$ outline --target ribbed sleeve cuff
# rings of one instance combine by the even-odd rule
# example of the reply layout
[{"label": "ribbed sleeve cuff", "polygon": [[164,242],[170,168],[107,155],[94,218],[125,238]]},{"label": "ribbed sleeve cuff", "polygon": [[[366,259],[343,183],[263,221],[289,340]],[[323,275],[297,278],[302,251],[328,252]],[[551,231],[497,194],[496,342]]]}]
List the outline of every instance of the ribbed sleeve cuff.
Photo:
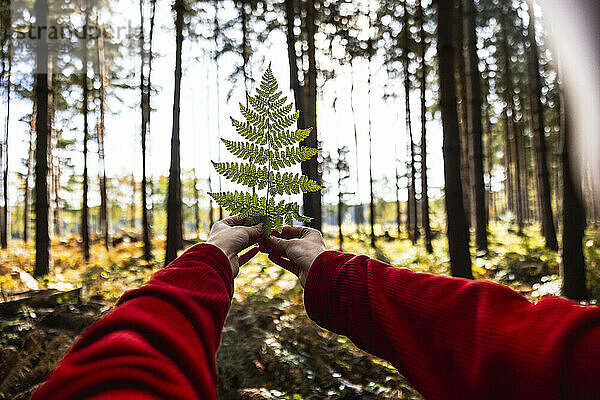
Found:
[{"label": "ribbed sleeve cuff", "polygon": [[336,275],[346,262],[353,257],[353,255],[334,251],[327,251],[320,254],[313,263],[310,270],[305,287],[304,296],[305,307],[309,317],[320,325],[333,329],[332,322],[336,320],[337,297],[334,287],[334,283]]}]

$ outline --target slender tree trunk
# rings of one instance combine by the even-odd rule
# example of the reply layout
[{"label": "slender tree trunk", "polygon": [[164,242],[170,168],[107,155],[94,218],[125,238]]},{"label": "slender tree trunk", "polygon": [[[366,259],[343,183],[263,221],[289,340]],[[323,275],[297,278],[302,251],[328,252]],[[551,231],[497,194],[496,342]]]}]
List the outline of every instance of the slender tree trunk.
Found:
[{"label": "slender tree trunk", "polygon": [[167,265],[177,257],[177,251],[183,248],[182,215],[182,200],[180,170],[180,152],[179,129],[180,105],[180,95],[182,72],[181,68],[183,33],[183,29],[185,6],[183,0],[176,0],[175,4],[176,20],[175,18],[176,39],[175,76],[173,111],[173,126],[171,144],[171,161],[169,175],[168,195],[167,204],[167,238],[165,260],[165,265]]},{"label": "slender tree trunk", "polygon": [[[50,128],[47,152],[49,180],[49,213],[53,216],[55,203],[53,200],[55,180],[55,163],[54,156],[57,145],[57,132],[54,121],[55,117],[56,104],[55,87],[56,83],[55,76],[55,66],[56,57],[52,56],[49,56],[48,63],[49,101],[49,130]],[[52,228],[49,230],[51,235],[56,236],[56,232],[57,228],[52,220]]]},{"label": "slender tree trunk", "polygon": [[[155,25],[156,5],[156,0],[150,0],[151,6],[150,27],[149,32],[147,56],[147,65],[148,69],[146,79],[146,94],[147,98],[146,103],[147,108],[146,123],[147,127],[146,132],[146,154],[151,153],[152,146],[151,145],[151,100],[152,82],[151,78],[152,74],[152,63],[154,54],[152,49]],[[146,159],[146,167],[147,175],[145,175],[147,190],[147,202],[146,207],[148,208],[147,213],[147,235],[148,237],[144,252],[144,257],[148,260],[152,259],[152,250],[151,239],[153,235],[152,226],[153,226],[154,216],[153,212],[154,208],[153,200],[154,188],[151,161],[151,157]]]},{"label": "slender tree trunk", "polygon": [[53,219],[53,223],[55,231],[55,235],[60,238],[62,235],[62,226],[60,210],[61,197],[60,196],[61,169],[60,163],[60,159],[57,155],[55,162],[55,173],[53,174],[54,182],[54,196]]},{"label": "slender tree trunk", "polygon": [[196,238],[199,238],[200,226],[200,211],[199,198],[198,181],[196,173],[196,168],[194,165],[193,172],[193,182],[194,188],[193,186],[194,198],[194,208],[195,232]]},{"label": "slender tree trunk", "polygon": [[395,201],[396,213],[397,233],[399,238],[401,234],[402,218],[400,199],[400,183],[399,185],[400,178],[398,166],[398,162],[399,156],[397,142],[395,145],[394,163],[395,165]]},{"label": "slender tree trunk", "polygon": [[511,212],[514,212],[515,208],[514,203],[514,193],[512,179],[512,159],[510,133],[509,122],[509,118],[507,114],[506,107],[503,111],[504,139],[504,146],[503,150],[504,156],[505,182],[504,180],[505,190],[505,195],[506,209]]},{"label": "slender tree trunk", "polygon": [[30,213],[31,209],[31,193],[30,184],[33,173],[34,161],[34,137],[36,122],[36,114],[37,100],[35,96],[33,98],[33,106],[30,120],[29,143],[29,148],[27,162],[27,171],[25,180],[24,191],[23,225],[23,238],[24,242],[28,242],[30,237],[30,223],[31,217]]},{"label": "slender tree trunk", "polygon": [[131,230],[135,232],[136,226],[136,193],[137,191],[135,177],[133,171],[132,171],[130,179],[131,188],[132,190],[130,206],[129,218],[130,218],[129,222]]},{"label": "slender tree trunk", "polygon": [[411,122],[410,93],[409,49],[409,19],[407,5],[407,0],[403,1],[403,23],[404,27],[403,32],[404,47],[403,66],[405,97],[405,102],[406,128],[408,135],[410,164],[408,200],[409,217],[408,221],[410,226],[407,226],[409,237],[413,244],[415,244],[419,236],[417,203],[416,198],[416,174],[415,147]]},{"label": "slender tree trunk", "polygon": [[[208,188],[209,192],[212,192],[212,166],[210,161],[212,160],[211,153],[211,136],[207,133],[210,132],[210,116],[211,115],[210,108],[210,92],[209,88],[210,76],[209,62],[208,61],[205,63],[206,67],[206,107],[207,117],[206,122],[207,130],[206,128],[207,136],[207,150],[209,163],[208,182]],[[214,223],[214,218],[212,197],[208,196],[209,198],[209,208],[208,212],[209,220],[209,230],[211,229]]]},{"label": "slender tree trunk", "polygon": [[529,87],[531,107],[531,123],[532,139],[536,172],[538,206],[540,213],[540,217],[542,228],[542,233],[545,239],[546,247],[553,250],[558,250],[558,247],[551,203],[551,189],[547,161],[547,155],[544,124],[543,106],[541,100],[541,82],[539,70],[539,61],[535,29],[535,16],[533,12],[533,3],[529,8],[529,26],[528,30],[529,42],[529,49],[528,53],[529,61]]},{"label": "slender tree trunk", "polygon": [[[304,106],[305,116],[305,124],[313,128],[310,134],[301,144],[318,149],[317,119],[317,75],[315,53],[315,7],[314,0],[307,0],[306,7],[306,30],[308,46],[308,59],[309,63],[306,84],[306,94],[307,102]],[[303,194],[304,213],[313,219],[308,225],[318,230],[321,230],[322,224],[321,197],[321,191]],[[302,162],[301,167],[303,174],[319,183],[321,182],[317,157],[314,157],[309,160]]]},{"label": "slender tree trunk", "polygon": [[429,254],[433,254],[432,239],[432,233],[430,224],[428,188],[427,161],[427,132],[426,128],[427,116],[426,100],[427,68],[425,60],[425,56],[427,48],[425,31],[424,26],[424,16],[422,4],[422,0],[417,0],[419,24],[420,24],[420,60],[421,62],[420,87],[421,123],[421,208],[421,222],[424,233],[425,244],[426,250]]},{"label": "slender tree trunk", "polygon": [[469,132],[469,123],[467,107],[467,79],[464,50],[465,41],[464,28],[464,17],[463,0],[453,0],[454,6],[454,15],[456,27],[454,32],[455,58],[455,77],[457,83],[459,103],[459,128],[461,145],[461,164],[462,172],[461,176],[463,189],[463,203],[467,219],[467,223],[470,228],[473,224],[473,202],[471,198],[472,191],[470,177]]},{"label": "slender tree trunk", "polygon": [[[141,131],[142,165],[141,195],[142,203],[142,239],[144,247],[144,258],[148,263],[152,258],[152,250],[150,238],[150,226],[148,206],[147,155],[148,132],[150,115],[150,93],[151,89],[150,80],[152,44],[152,38],[154,21],[155,1],[152,2],[152,11],[150,23],[150,38],[149,43],[146,43],[143,26],[144,27],[143,0],[140,0],[139,4],[140,12],[140,44],[141,66],[140,81],[141,103],[141,118],[142,116]],[[145,48],[148,44],[148,49]]]},{"label": "slender tree trunk", "polygon": [[104,37],[102,31],[97,40],[97,52],[100,83],[100,117],[97,132],[99,164],[100,192],[101,199],[100,210],[100,230],[104,240],[105,247],[108,251],[109,243],[109,225],[108,206],[105,161],[105,150],[104,146],[105,128],[106,89],[107,81],[104,47]]},{"label": "slender tree trunk", "polygon": [[504,96],[507,106],[505,111],[507,119],[507,129],[510,139],[510,145],[508,149],[514,166],[514,187],[510,189],[514,192],[514,201],[516,213],[516,220],[518,228],[518,232],[521,236],[523,232],[524,221],[523,220],[523,206],[521,186],[521,176],[520,178],[521,164],[519,155],[520,145],[519,136],[516,125],[515,118],[514,89],[513,84],[512,69],[510,57],[510,50],[508,45],[506,27],[507,23],[506,19],[506,15],[501,15],[501,44],[504,56],[505,90]]},{"label": "slender tree trunk", "polygon": [[[355,160],[356,187],[355,194],[357,203],[354,209],[354,216],[357,234],[361,232],[361,225],[363,222],[363,212],[362,203],[360,195],[360,185],[359,162],[359,155],[358,148],[359,144],[358,137],[358,130],[354,102],[354,67],[351,59],[350,63],[351,71],[350,105],[353,121]],[[398,218],[398,228],[400,231],[400,221]],[[396,181],[396,186],[399,184]]]},{"label": "slender tree trunk", "polygon": [[561,121],[562,143],[561,155],[562,167],[562,190],[563,208],[562,221],[563,229],[560,274],[563,281],[562,294],[566,297],[576,300],[587,300],[586,277],[586,267],[583,249],[583,237],[586,226],[585,205],[581,198],[580,188],[575,179],[574,172],[571,167],[573,162],[570,151],[571,129],[569,113],[562,88],[561,93]]},{"label": "slender tree trunk", "polygon": [[[88,151],[89,128],[88,123],[88,98],[89,94],[87,70],[88,66],[87,38],[82,39],[82,78],[81,82],[83,93],[82,105],[83,121],[83,170],[83,194],[81,220],[82,247],[84,258],[87,262],[90,258],[89,245],[89,220],[88,197],[88,191],[89,187],[88,180],[88,165],[87,161]],[[89,5],[85,9],[85,19],[84,32],[87,32],[88,23]]]},{"label": "slender tree trunk", "polygon": [[12,41],[9,37],[8,42],[8,46],[7,59],[8,67],[6,71],[6,81],[7,107],[5,121],[4,144],[4,149],[3,153],[4,161],[2,175],[3,173],[3,200],[4,206],[2,210],[2,224],[1,247],[5,250],[8,246],[8,237],[10,233],[9,218],[8,179],[8,163],[9,157],[8,149],[9,131],[10,115],[11,93],[11,81],[12,59]]},{"label": "slender tree trunk", "polygon": [[[215,59],[216,77],[216,118],[218,142],[217,153],[218,162],[221,162],[221,142],[220,119],[220,66],[219,62],[220,52],[218,40],[220,35],[220,28],[218,15],[219,7],[219,1],[216,0],[214,4],[215,9],[214,28]],[[222,191],[222,178],[219,173],[218,180],[219,193]],[[223,220],[223,207],[219,204],[219,220]]]},{"label": "slender tree trunk", "polygon": [[56,70],[55,63],[57,60],[53,57],[49,57],[48,65],[49,73],[49,124],[50,134],[48,146],[48,154],[50,186],[49,199],[51,205],[53,233],[56,237],[62,237],[62,230],[60,216],[60,159],[58,154],[60,142],[60,134],[54,125],[57,97],[56,93],[57,89]]},{"label": "slender tree trunk", "polygon": [[490,105],[488,100],[489,90],[490,92],[488,77],[487,62],[486,64],[486,77],[483,81],[484,85],[483,94],[483,105],[485,126],[484,133],[486,140],[485,150],[486,154],[487,181],[486,194],[487,192],[486,201],[486,217],[488,225],[489,223],[491,210],[495,218],[497,214],[496,207],[492,190],[493,153],[492,148],[493,141],[492,138],[492,127],[490,115]]},{"label": "slender tree trunk", "polygon": [[[374,229],[375,219],[375,208],[374,183],[372,161],[372,129],[371,106],[371,90],[372,68],[372,61],[373,47],[372,38],[369,36],[368,45],[368,77],[367,86],[368,92],[367,96],[368,110],[368,137],[369,145],[368,149],[369,155],[369,176],[370,198],[370,244],[372,248],[376,248],[376,238]],[[368,16],[369,24],[369,31],[372,25],[370,11]]]},{"label": "slender tree trunk", "polygon": [[438,1],[437,19],[438,23],[437,38],[440,87],[440,105],[442,114],[443,136],[443,149],[444,163],[446,219],[451,271],[452,275],[472,279],[471,262],[469,247],[469,235],[463,202],[461,178],[461,165],[458,120],[456,102],[456,84],[454,74],[454,56],[455,52],[453,44],[452,2],[446,1]]},{"label": "slender tree trunk", "polygon": [[[287,47],[290,76],[290,89],[293,91],[296,108],[300,110],[304,110],[302,89],[300,86],[298,75],[298,69],[296,51],[295,49],[296,39],[294,32],[295,11],[294,4],[294,0],[285,0],[286,26],[286,31]],[[298,125],[303,128],[306,127],[304,115],[304,112],[301,112],[298,121]]]},{"label": "slender tree trunk", "polygon": [[487,252],[488,248],[487,229],[487,219],[485,195],[483,159],[483,146],[482,139],[483,131],[481,114],[482,108],[480,72],[478,68],[479,62],[477,51],[476,18],[477,11],[473,0],[464,0],[464,39],[467,49],[465,56],[466,88],[467,96],[466,100],[467,106],[469,159],[470,163],[469,168],[472,193],[472,207],[475,218],[475,242],[477,250],[481,252]]},{"label": "slender tree trunk", "polygon": [[343,215],[344,207],[342,187],[343,176],[342,175],[342,171],[340,167],[341,165],[341,156],[342,152],[338,148],[338,160],[337,164],[338,168],[338,194],[337,215],[338,237],[339,247],[339,251],[343,251],[343,241],[344,243],[342,226],[343,222]]},{"label": "slender tree trunk", "polygon": [[[49,252],[50,244],[48,232],[48,204],[47,175],[48,171],[47,152],[49,131],[48,116],[48,79],[47,68],[48,64],[47,41],[47,35],[41,35],[36,52],[35,90],[36,102],[36,149],[35,182],[36,244],[36,263],[33,276],[40,277],[49,274]],[[48,0],[36,0],[34,8],[36,27],[42,29],[47,26],[48,16]]]}]

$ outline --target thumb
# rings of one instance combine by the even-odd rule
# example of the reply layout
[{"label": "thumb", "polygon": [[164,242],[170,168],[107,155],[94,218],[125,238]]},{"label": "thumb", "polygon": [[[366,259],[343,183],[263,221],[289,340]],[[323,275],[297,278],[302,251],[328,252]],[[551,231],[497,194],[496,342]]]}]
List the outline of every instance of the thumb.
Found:
[{"label": "thumb", "polygon": [[266,244],[276,252],[281,255],[286,256],[288,247],[289,245],[289,240],[273,236],[270,236],[265,239]]}]

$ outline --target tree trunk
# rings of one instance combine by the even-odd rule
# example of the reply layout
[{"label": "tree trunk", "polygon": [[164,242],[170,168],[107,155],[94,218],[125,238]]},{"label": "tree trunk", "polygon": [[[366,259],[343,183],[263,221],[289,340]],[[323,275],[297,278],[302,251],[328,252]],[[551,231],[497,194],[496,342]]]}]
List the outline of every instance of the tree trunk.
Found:
[{"label": "tree trunk", "polygon": [[[87,70],[88,66],[87,43],[87,39],[82,39],[82,79],[81,83],[83,92],[82,106],[83,120],[83,164],[83,194],[81,220],[82,247],[84,258],[87,262],[90,258],[89,245],[89,220],[88,197],[88,167],[87,163],[88,149],[89,130],[88,121],[88,81]],[[87,32],[89,8],[85,9],[85,19],[84,32]]]},{"label": "tree trunk", "polygon": [[510,154],[510,158],[514,166],[514,187],[510,188],[514,196],[514,203],[516,214],[516,219],[519,235],[523,234],[523,228],[524,224],[523,217],[523,206],[521,186],[521,176],[520,178],[521,164],[519,154],[520,148],[519,133],[518,135],[515,119],[514,89],[513,84],[512,69],[510,57],[510,50],[508,45],[506,27],[507,24],[506,17],[503,13],[500,26],[501,34],[501,45],[503,50],[504,56],[505,88],[504,99],[507,105],[505,112],[510,145],[507,150]]},{"label": "tree trunk", "polygon": [[[315,36],[315,7],[314,0],[307,0],[306,7],[306,30],[308,46],[308,59],[309,63],[306,84],[306,98],[308,103],[304,104],[305,120],[305,124],[313,128],[309,135],[301,144],[318,149],[317,120],[317,112],[316,108],[317,98],[317,77],[314,36]],[[321,197],[321,191],[303,194],[304,215],[313,218],[308,225],[318,230],[321,230],[322,224]],[[319,171],[318,157],[314,157],[309,160],[302,162],[301,167],[303,174],[319,183],[321,182],[321,177]]]},{"label": "tree trunk", "polygon": [[470,228],[473,224],[473,202],[471,198],[470,164],[469,145],[469,122],[467,108],[467,94],[466,69],[464,51],[464,17],[463,0],[454,0],[454,21],[456,28],[454,32],[455,68],[455,75],[458,89],[459,107],[459,125],[461,156],[461,164],[462,172],[461,176],[463,189],[463,203],[467,220],[467,223]]},{"label": "tree trunk", "polygon": [[5,121],[4,148],[2,154],[4,158],[3,169],[3,200],[4,206],[2,210],[2,217],[0,218],[2,222],[1,231],[1,247],[5,250],[8,246],[8,237],[10,233],[9,224],[9,219],[8,182],[8,165],[9,157],[8,148],[9,132],[10,114],[11,92],[11,80],[12,58],[12,41],[9,37],[7,57],[8,66],[6,72],[6,81],[7,107]]},{"label": "tree trunk", "polygon": [[514,200],[514,193],[512,179],[512,165],[511,146],[509,122],[509,118],[505,108],[502,113],[503,114],[504,136],[504,145],[503,149],[504,157],[505,181],[504,180],[505,192],[505,204],[507,210],[513,213],[515,209]]},{"label": "tree trunk", "polygon": [[140,10],[140,39],[141,70],[140,77],[141,107],[141,132],[142,166],[141,194],[142,204],[142,237],[144,249],[143,254],[144,260],[148,262],[152,259],[152,250],[150,238],[150,225],[148,208],[147,153],[148,134],[150,115],[150,98],[151,86],[150,81],[152,50],[151,48],[154,25],[155,7],[155,1],[152,1],[152,12],[150,20],[150,36],[147,50],[143,26],[145,18],[143,12],[143,0],[140,0],[139,6]]},{"label": "tree trunk", "polygon": [[482,124],[482,108],[480,72],[478,68],[479,60],[477,53],[476,18],[476,11],[474,0],[464,0],[464,39],[467,49],[465,56],[467,118],[469,155],[470,163],[469,168],[472,193],[472,207],[475,218],[475,239],[476,249],[481,252],[488,252],[487,224],[485,194],[483,161]]},{"label": "tree trunk", "polygon": [[34,135],[36,123],[36,113],[37,101],[35,95],[33,98],[33,107],[30,119],[29,144],[29,148],[27,162],[27,171],[25,180],[24,191],[23,225],[23,239],[25,243],[29,241],[31,213],[31,195],[30,184],[33,173],[34,159]]},{"label": "tree trunk", "polygon": [[106,90],[107,80],[105,61],[104,44],[104,37],[102,33],[98,36],[97,43],[97,52],[100,83],[100,117],[97,132],[98,147],[99,167],[100,189],[101,202],[100,207],[100,230],[104,241],[105,247],[108,251],[109,243],[109,224],[105,163],[105,151],[104,147],[105,127]]},{"label": "tree trunk", "polygon": [[409,19],[407,5],[407,0],[403,1],[403,39],[404,43],[403,56],[403,67],[405,98],[405,116],[406,130],[408,134],[410,164],[409,167],[409,172],[408,211],[408,219],[409,225],[407,228],[409,238],[415,245],[419,236],[417,204],[416,197],[416,186],[415,147],[411,123],[410,90],[409,52]]},{"label": "tree trunk", "polygon": [[488,176],[486,191],[486,216],[487,224],[489,224],[491,210],[495,218],[497,214],[496,207],[492,190],[493,153],[492,148],[493,141],[492,138],[492,127],[490,115],[490,105],[488,99],[490,89],[489,87],[487,63],[486,64],[486,77],[483,81],[484,85],[483,96],[483,103],[485,127],[484,134],[486,137],[486,143],[485,147],[486,153],[486,157],[487,178]]},{"label": "tree trunk", "polygon": [[[49,131],[48,116],[48,79],[47,68],[48,64],[47,41],[47,35],[41,35],[36,53],[35,89],[36,103],[36,149],[35,182],[36,244],[36,262],[34,272],[34,277],[41,277],[49,274],[49,250],[50,244],[48,232],[48,204],[47,175],[48,171],[47,152]],[[34,7],[36,26],[39,30],[47,26],[48,16],[48,0],[36,0]]]},{"label": "tree trunk", "polygon": [[426,105],[426,85],[427,71],[425,59],[426,50],[427,50],[425,30],[424,27],[424,17],[422,4],[422,0],[417,0],[418,10],[418,15],[420,27],[420,56],[421,64],[420,87],[421,123],[421,207],[421,222],[424,233],[425,244],[426,250],[429,254],[433,254],[432,239],[432,234],[430,225],[429,206],[428,187],[427,164],[427,145],[426,124],[427,120],[426,115],[427,110]]},{"label": "tree trunk", "polygon": [[[216,118],[218,142],[218,148],[217,161],[221,163],[221,142],[220,119],[220,68],[219,61],[220,51],[218,45],[218,40],[220,33],[220,28],[218,16],[219,5],[219,1],[216,0],[214,4],[215,9],[214,26],[215,61],[216,75]],[[220,193],[222,190],[222,178],[220,174],[218,176],[218,187]],[[219,220],[223,220],[223,207],[219,204]]]},{"label": "tree trunk", "polygon": [[344,206],[343,199],[342,185],[343,179],[341,165],[341,158],[342,152],[338,148],[338,158],[337,162],[338,176],[338,194],[337,215],[338,237],[339,247],[339,251],[343,251],[343,230],[342,230]]},{"label": "tree trunk", "polygon": [[131,230],[135,230],[136,228],[136,184],[135,177],[133,172],[133,170],[131,174],[131,178],[130,182],[132,191],[131,198],[129,217],[129,222]]},{"label": "tree trunk", "polygon": [[561,107],[560,112],[562,140],[561,147],[562,179],[562,198],[563,204],[562,223],[563,227],[560,272],[562,280],[562,295],[575,300],[587,300],[586,277],[586,267],[583,249],[583,238],[586,226],[585,205],[581,198],[580,186],[575,180],[575,176],[571,167],[575,160],[571,160],[571,129],[569,109],[565,97],[564,89],[562,86],[560,99]]},{"label": "tree trunk", "polygon": [[541,82],[539,70],[539,61],[535,29],[535,16],[533,10],[533,3],[529,8],[529,26],[528,30],[529,42],[529,87],[531,107],[531,123],[532,139],[536,172],[537,192],[538,206],[542,228],[542,235],[544,236],[546,247],[553,250],[558,250],[558,247],[551,203],[551,189],[548,169],[544,122],[543,108],[541,100]]},{"label": "tree trunk", "polygon": [[55,91],[57,90],[55,61],[55,57],[49,57],[48,63],[49,75],[49,124],[50,134],[48,146],[48,151],[49,173],[50,183],[49,200],[51,206],[53,233],[56,237],[62,237],[62,229],[60,219],[60,159],[58,154],[60,139],[60,134],[54,125],[57,97]]},{"label": "tree trunk", "polygon": [[176,0],[175,5],[176,19],[175,17],[176,40],[175,75],[173,111],[173,124],[171,144],[171,158],[169,176],[167,207],[167,238],[165,260],[165,266],[176,258],[178,250],[183,249],[182,218],[182,201],[180,171],[180,152],[179,129],[180,105],[180,95],[182,72],[181,68],[183,33],[183,28],[185,7],[183,0]]},{"label": "tree trunk", "polygon": [[[355,156],[355,164],[356,184],[355,197],[357,203],[354,208],[354,217],[356,228],[356,232],[360,233],[361,229],[360,227],[363,222],[362,203],[360,195],[359,153],[358,148],[359,144],[358,137],[358,130],[354,102],[354,67],[351,59],[350,63],[351,73],[350,104],[353,121],[354,144]],[[399,219],[397,223],[400,223]],[[397,229],[400,229],[399,225]]]},{"label": "tree trunk", "polygon": [[194,210],[195,232],[195,237],[199,239],[200,225],[200,211],[199,198],[198,181],[196,173],[196,168],[194,165],[193,172],[193,185],[194,185],[193,189],[194,195]]},{"label": "tree trunk", "polygon": [[444,163],[446,219],[451,271],[452,275],[472,279],[471,262],[469,247],[469,235],[463,202],[461,178],[461,168],[460,147],[456,95],[456,84],[454,74],[454,58],[455,52],[453,44],[452,2],[441,0],[438,4],[437,17],[438,23],[437,38],[440,87],[440,106],[442,115],[443,135],[443,151]]},{"label": "tree trunk", "polygon": [[[210,89],[209,91],[210,74],[209,63],[207,59],[206,66],[206,112],[207,117],[206,121],[207,143],[207,152],[209,162],[208,183],[208,191],[212,192],[212,170],[211,159],[212,161],[211,152],[211,137],[209,133],[211,124],[210,121],[211,112],[210,111]],[[209,198],[209,208],[208,212],[209,222],[209,232],[212,227],[214,223],[213,202],[212,197],[208,196]]]},{"label": "tree trunk", "polygon": [[[371,106],[371,90],[372,68],[373,42],[371,37],[368,38],[368,77],[367,86],[368,92],[367,96],[368,110],[368,139],[369,145],[368,149],[369,155],[369,176],[370,198],[370,204],[369,202],[370,212],[369,219],[370,225],[370,244],[372,248],[376,248],[376,238],[374,230],[375,218],[375,208],[374,185],[372,161],[372,129]],[[369,23],[369,31],[372,25],[370,14],[370,12],[368,17]]]},{"label": "tree trunk", "polygon": [[395,145],[394,163],[395,165],[395,200],[396,214],[397,232],[399,238],[402,230],[402,217],[400,199],[400,176],[398,166],[398,162],[399,156],[397,142]]}]

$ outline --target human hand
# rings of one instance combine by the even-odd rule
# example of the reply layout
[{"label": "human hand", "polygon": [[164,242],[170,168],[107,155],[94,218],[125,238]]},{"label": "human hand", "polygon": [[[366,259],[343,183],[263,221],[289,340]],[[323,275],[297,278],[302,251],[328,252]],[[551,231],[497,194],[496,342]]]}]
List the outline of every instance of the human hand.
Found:
[{"label": "human hand", "polygon": [[261,224],[250,226],[243,226],[243,220],[237,216],[233,216],[219,221],[213,225],[208,238],[205,243],[213,245],[219,248],[229,258],[234,279],[239,274],[239,267],[247,262],[257,254],[259,250],[258,246],[253,247],[241,256],[237,254],[252,244],[256,244],[262,236],[262,228]]},{"label": "human hand", "polygon": [[319,231],[312,228],[296,226],[284,226],[281,235],[274,230],[273,235],[261,241],[261,251],[268,253],[268,257],[271,261],[296,275],[304,288],[311,266],[318,255],[327,250],[322,235]]}]

